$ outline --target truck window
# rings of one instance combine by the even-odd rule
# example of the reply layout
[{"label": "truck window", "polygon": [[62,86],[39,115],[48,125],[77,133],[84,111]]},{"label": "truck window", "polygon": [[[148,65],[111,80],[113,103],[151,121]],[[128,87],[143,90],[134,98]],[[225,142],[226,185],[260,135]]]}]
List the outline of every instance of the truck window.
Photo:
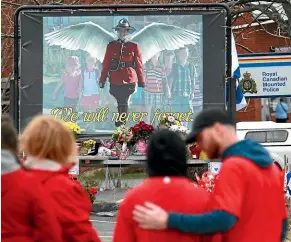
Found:
[{"label": "truck window", "polygon": [[280,142],[284,142],[287,140],[288,136],[288,132],[285,130],[274,130],[272,131],[253,131],[247,132],[245,138],[254,140],[260,143],[271,143]]}]

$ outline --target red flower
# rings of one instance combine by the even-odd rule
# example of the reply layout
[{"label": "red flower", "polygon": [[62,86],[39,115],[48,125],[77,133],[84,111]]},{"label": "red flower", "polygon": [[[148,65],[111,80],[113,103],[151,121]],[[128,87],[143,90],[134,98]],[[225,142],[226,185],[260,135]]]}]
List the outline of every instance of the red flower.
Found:
[{"label": "red flower", "polygon": [[97,192],[97,188],[91,187],[90,186],[89,190],[88,190],[90,195],[96,195],[98,191]]},{"label": "red flower", "polygon": [[194,184],[195,186],[199,185],[198,186],[204,189],[208,192],[212,192],[215,186],[215,181],[216,181],[218,176],[208,171],[206,173],[205,171],[201,177],[201,178],[196,174],[197,183],[196,181]]}]

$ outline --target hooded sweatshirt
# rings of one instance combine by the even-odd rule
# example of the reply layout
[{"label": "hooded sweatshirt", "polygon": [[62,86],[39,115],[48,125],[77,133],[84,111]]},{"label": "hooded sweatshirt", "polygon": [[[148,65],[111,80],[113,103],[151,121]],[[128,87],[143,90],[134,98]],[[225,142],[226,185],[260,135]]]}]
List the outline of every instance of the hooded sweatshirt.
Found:
[{"label": "hooded sweatshirt", "polygon": [[39,161],[29,156],[25,164],[28,168],[30,173],[34,174],[42,185],[43,189],[47,191],[53,200],[53,206],[58,216],[58,218],[62,228],[63,240],[65,242],[101,242],[96,231],[89,220],[91,212],[91,202],[83,187],[78,183],[69,178],[68,171],[74,164],[72,163],[66,167],[54,161],[48,160],[41,160]]},{"label": "hooded sweatshirt", "polygon": [[9,150],[1,150],[1,241],[6,242],[30,242],[34,241],[45,242],[50,242],[54,241],[58,242],[62,241],[61,228],[56,215],[52,207],[52,201],[50,198],[42,188],[35,177],[21,168],[14,155]]},{"label": "hooded sweatshirt", "polygon": [[276,242],[283,241],[286,234],[287,224],[287,212],[286,210],[280,169],[273,163],[272,159],[266,149],[258,143],[250,140],[243,140],[227,148],[222,155],[223,162],[216,185],[214,190],[212,204],[212,212],[190,215],[170,213],[168,221],[168,228],[177,229],[185,232],[200,233],[200,234],[225,232],[223,242],[251,242],[264,241]]}]

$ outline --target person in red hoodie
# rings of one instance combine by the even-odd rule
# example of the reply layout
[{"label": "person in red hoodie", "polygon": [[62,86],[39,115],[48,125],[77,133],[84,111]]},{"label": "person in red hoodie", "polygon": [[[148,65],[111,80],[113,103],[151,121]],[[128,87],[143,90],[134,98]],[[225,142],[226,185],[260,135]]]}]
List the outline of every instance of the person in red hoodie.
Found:
[{"label": "person in red hoodie", "polygon": [[62,242],[61,228],[56,215],[52,207],[52,202],[50,197],[45,192],[37,181],[34,176],[25,171],[17,158],[18,148],[18,138],[12,122],[8,116],[2,114],[1,121],[1,241],[6,242]]},{"label": "person in red hoodie", "polygon": [[[187,177],[187,152],[185,144],[178,134],[166,129],[153,133],[150,140],[147,157],[147,173],[149,177],[139,186],[131,190],[126,194],[125,198],[121,204],[117,218],[117,223],[115,229],[113,242],[152,242],[156,241],[163,242],[175,242],[179,241],[188,242],[214,241],[211,236],[206,237],[180,232],[176,230],[154,231],[141,229],[133,219],[132,214],[135,205],[142,204],[146,201],[149,201],[159,205],[168,211],[174,211],[189,214],[194,213],[205,212],[208,206],[209,194],[204,190],[195,186]],[[219,241],[217,237],[215,241]]]},{"label": "person in red hoodie", "polygon": [[260,144],[251,140],[239,140],[234,126],[235,120],[229,115],[230,113],[220,109],[206,109],[197,115],[193,124],[192,131],[186,139],[186,143],[192,143],[196,141],[205,152],[210,159],[222,158],[222,165],[216,182],[211,201],[211,211],[204,213],[199,213],[187,214],[172,212],[169,213],[155,204],[147,203],[143,206],[136,206],[134,213],[134,218],[142,228],[163,230],[164,229],[174,229],[181,231],[198,234],[213,233],[223,233],[223,242],[284,242],[288,226],[286,206],[283,191],[283,185],[282,172],[274,163],[268,151]]},{"label": "person in red hoodie", "polygon": [[28,124],[21,137],[22,150],[27,154],[27,158],[25,165],[30,172],[36,176],[43,187],[43,190],[47,191],[54,201],[53,207],[57,214],[62,227],[63,241],[68,242],[101,242],[96,231],[89,220],[91,211],[91,203],[89,198],[82,186],[68,177],[68,171],[75,164],[70,161],[76,157],[76,146],[74,138],[71,131],[62,122],[47,116],[37,116]]}]

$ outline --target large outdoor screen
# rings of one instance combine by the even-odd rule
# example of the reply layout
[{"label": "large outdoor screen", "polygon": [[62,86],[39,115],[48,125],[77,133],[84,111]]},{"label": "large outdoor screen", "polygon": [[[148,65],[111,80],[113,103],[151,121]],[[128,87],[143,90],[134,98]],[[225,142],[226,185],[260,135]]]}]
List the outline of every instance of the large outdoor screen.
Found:
[{"label": "large outdoor screen", "polygon": [[[33,38],[32,43],[21,51],[21,81],[22,85],[29,80],[31,84],[25,91],[26,95],[20,95],[20,123],[22,127],[33,114],[41,113],[71,122],[76,122],[85,133],[106,133],[111,131],[121,124],[133,125],[138,122],[143,121],[156,126],[165,113],[170,113],[177,118],[189,128],[196,114],[207,106],[225,106],[224,76],[225,72],[225,30],[223,26],[225,21],[225,15],[223,11],[178,11],[117,12],[97,12],[88,14],[84,12],[76,14],[52,13],[34,13],[28,12],[22,15],[21,30],[23,38]],[[34,97],[26,94],[35,86]],[[36,73],[31,81],[32,73]]]}]

